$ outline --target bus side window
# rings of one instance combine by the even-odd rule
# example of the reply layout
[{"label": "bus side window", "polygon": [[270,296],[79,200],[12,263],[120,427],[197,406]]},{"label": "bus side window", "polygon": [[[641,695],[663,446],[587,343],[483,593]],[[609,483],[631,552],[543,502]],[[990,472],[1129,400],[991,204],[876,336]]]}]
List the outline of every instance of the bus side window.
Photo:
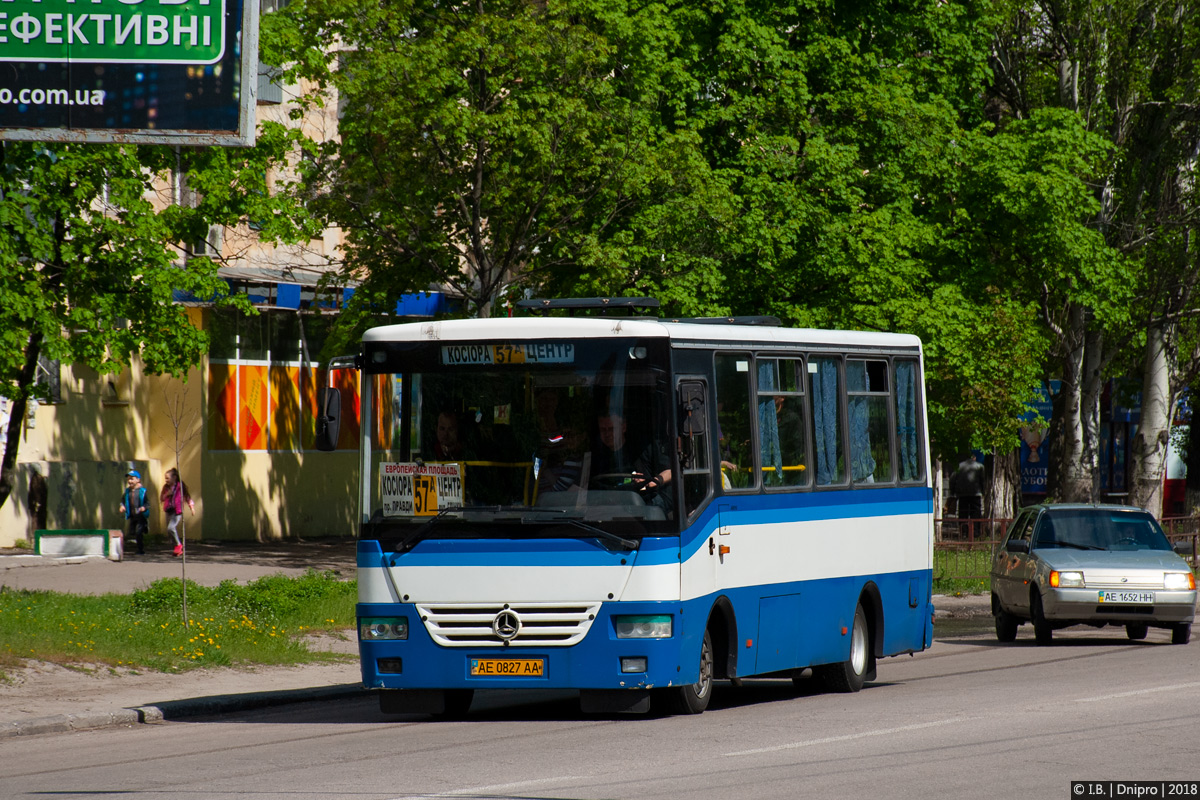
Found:
[{"label": "bus side window", "polygon": [[807,363],[810,380],[813,415],[812,423],[815,461],[815,483],[819,486],[845,483],[845,459],[843,447],[843,433],[844,425],[841,413],[841,387],[838,359],[814,357]]},{"label": "bus side window", "polygon": [[717,416],[716,436],[718,441],[722,487],[726,489],[744,489],[757,487],[758,482],[754,467],[751,432],[750,353],[716,353],[715,360]]},{"label": "bus side window", "polygon": [[899,479],[903,482],[922,481],[924,460],[918,433],[918,404],[916,380],[917,366],[915,361],[907,360],[895,360],[895,401],[897,448]]},{"label": "bus side window", "polygon": [[808,484],[807,451],[803,384],[804,364],[800,359],[778,358],[758,358],[757,363],[758,387],[758,402],[757,417],[759,426],[760,460],[764,484],[768,486],[804,486]]},{"label": "bus side window", "polygon": [[857,483],[891,482],[893,478],[891,455],[889,409],[890,389],[888,379],[888,363],[881,360],[851,360],[846,361],[846,377],[848,400],[848,425],[850,437],[851,479]]}]

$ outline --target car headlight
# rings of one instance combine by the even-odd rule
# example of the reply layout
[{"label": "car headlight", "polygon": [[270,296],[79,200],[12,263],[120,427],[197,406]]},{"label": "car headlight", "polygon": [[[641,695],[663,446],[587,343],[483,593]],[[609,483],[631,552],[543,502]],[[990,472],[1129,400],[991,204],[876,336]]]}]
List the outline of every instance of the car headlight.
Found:
[{"label": "car headlight", "polygon": [[1194,574],[1190,572],[1185,573],[1165,573],[1164,578],[1164,588],[1168,590],[1194,590],[1196,587]]},{"label": "car headlight", "polygon": [[1050,585],[1055,588],[1064,587],[1082,587],[1085,585],[1082,571],[1052,571],[1050,574]]},{"label": "car headlight", "polygon": [[406,640],[408,636],[408,622],[407,617],[373,617],[359,619],[359,634],[360,640],[367,641],[392,640]]},{"label": "car headlight", "polygon": [[614,617],[616,636],[620,639],[643,638],[671,638],[673,629],[671,615],[619,615]]}]

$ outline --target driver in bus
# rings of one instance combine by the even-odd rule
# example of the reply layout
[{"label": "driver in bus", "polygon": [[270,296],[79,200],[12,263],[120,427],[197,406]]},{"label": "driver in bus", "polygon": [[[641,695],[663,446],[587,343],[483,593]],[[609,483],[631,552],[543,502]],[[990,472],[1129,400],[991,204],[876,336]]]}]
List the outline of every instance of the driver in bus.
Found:
[{"label": "driver in bus", "polygon": [[597,421],[599,441],[592,458],[591,475],[612,487],[612,480],[627,476],[633,488],[642,493],[648,503],[658,506],[669,512],[673,509],[674,501],[673,493],[668,487],[672,479],[672,473],[670,461],[665,452],[651,444],[635,456],[626,444],[627,423],[622,414],[614,411],[600,414]]}]

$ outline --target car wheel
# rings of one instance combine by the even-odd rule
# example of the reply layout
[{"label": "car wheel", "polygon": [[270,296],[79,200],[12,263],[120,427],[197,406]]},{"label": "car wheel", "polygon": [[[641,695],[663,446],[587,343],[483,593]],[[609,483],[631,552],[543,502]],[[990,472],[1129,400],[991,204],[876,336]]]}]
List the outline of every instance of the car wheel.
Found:
[{"label": "car wheel", "polygon": [[670,709],[673,713],[691,715],[703,713],[708,706],[711,698],[714,680],[714,660],[712,642],[710,634],[706,629],[703,640],[700,655],[699,676],[697,682],[691,685],[678,687],[670,691],[668,695]]},{"label": "car wheel", "polygon": [[1040,592],[1034,585],[1031,589],[1031,599],[1030,603],[1031,619],[1035,634],[1035,640],[1038,645],[1048,645],[1052,643],[1053,635],[1053,629],[1045,617]]},{"label": "car wheel", "polygon": [[1149,629],[1148,624],[1142,623],[1128,623],[1125,627],[1127,635],[1130,640],[1145,640]]},{"label": "car wheel", "polygon": [[995,615],[995,629],[997,637],[1000,642],[1013,642],[1016,638],[1020,621],[1000,608]]},{"label": "car wheel", "polygon": [[1191,623],[1179,623],[1172,627],[1172,644],[1179,644],[1181,645],[1190,643],[1191,627]]},{"label": "car wheel", "polygon": [[864,684],[872,657],[869,639],[869,627],[863,607],[860,603],[856,609],[851,635],[851,648],[849,658],[844,662],[819,666],[813,670],[831,691],[849,693],[859,691]]}]

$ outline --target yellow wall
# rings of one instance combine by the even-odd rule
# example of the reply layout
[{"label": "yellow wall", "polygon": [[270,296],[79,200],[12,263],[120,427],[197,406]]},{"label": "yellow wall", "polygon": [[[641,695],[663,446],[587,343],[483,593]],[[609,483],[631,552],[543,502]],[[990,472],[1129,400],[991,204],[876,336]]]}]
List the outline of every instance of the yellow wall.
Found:
[{"label": "yellow wall", "polygon": [[[207,362],[189,372],[186,381],[165,376],[145,376],[137,359],[119,378],[104,377],[81,365],[61,369],[62,404],[40,404],[22,435],[16,488],[0,511],[0,548],[23,539],[31,542],[34,525],[27,500],[33,471],[47,479],[47,528],[122,528],[126,525],[119,508],[126,470],[138,468],[149,491],[156,499],[166,470],[176,464],[196,503],[196,515],[184,510],[186,536],[214,540],[258,540],[353,535],[357,509],[357,452],[208,451]],[[157,502],[150,523],[151,534],[165,537],[165,516]],[[188,315],[199,325],[201,311],[191,308]]]}]

